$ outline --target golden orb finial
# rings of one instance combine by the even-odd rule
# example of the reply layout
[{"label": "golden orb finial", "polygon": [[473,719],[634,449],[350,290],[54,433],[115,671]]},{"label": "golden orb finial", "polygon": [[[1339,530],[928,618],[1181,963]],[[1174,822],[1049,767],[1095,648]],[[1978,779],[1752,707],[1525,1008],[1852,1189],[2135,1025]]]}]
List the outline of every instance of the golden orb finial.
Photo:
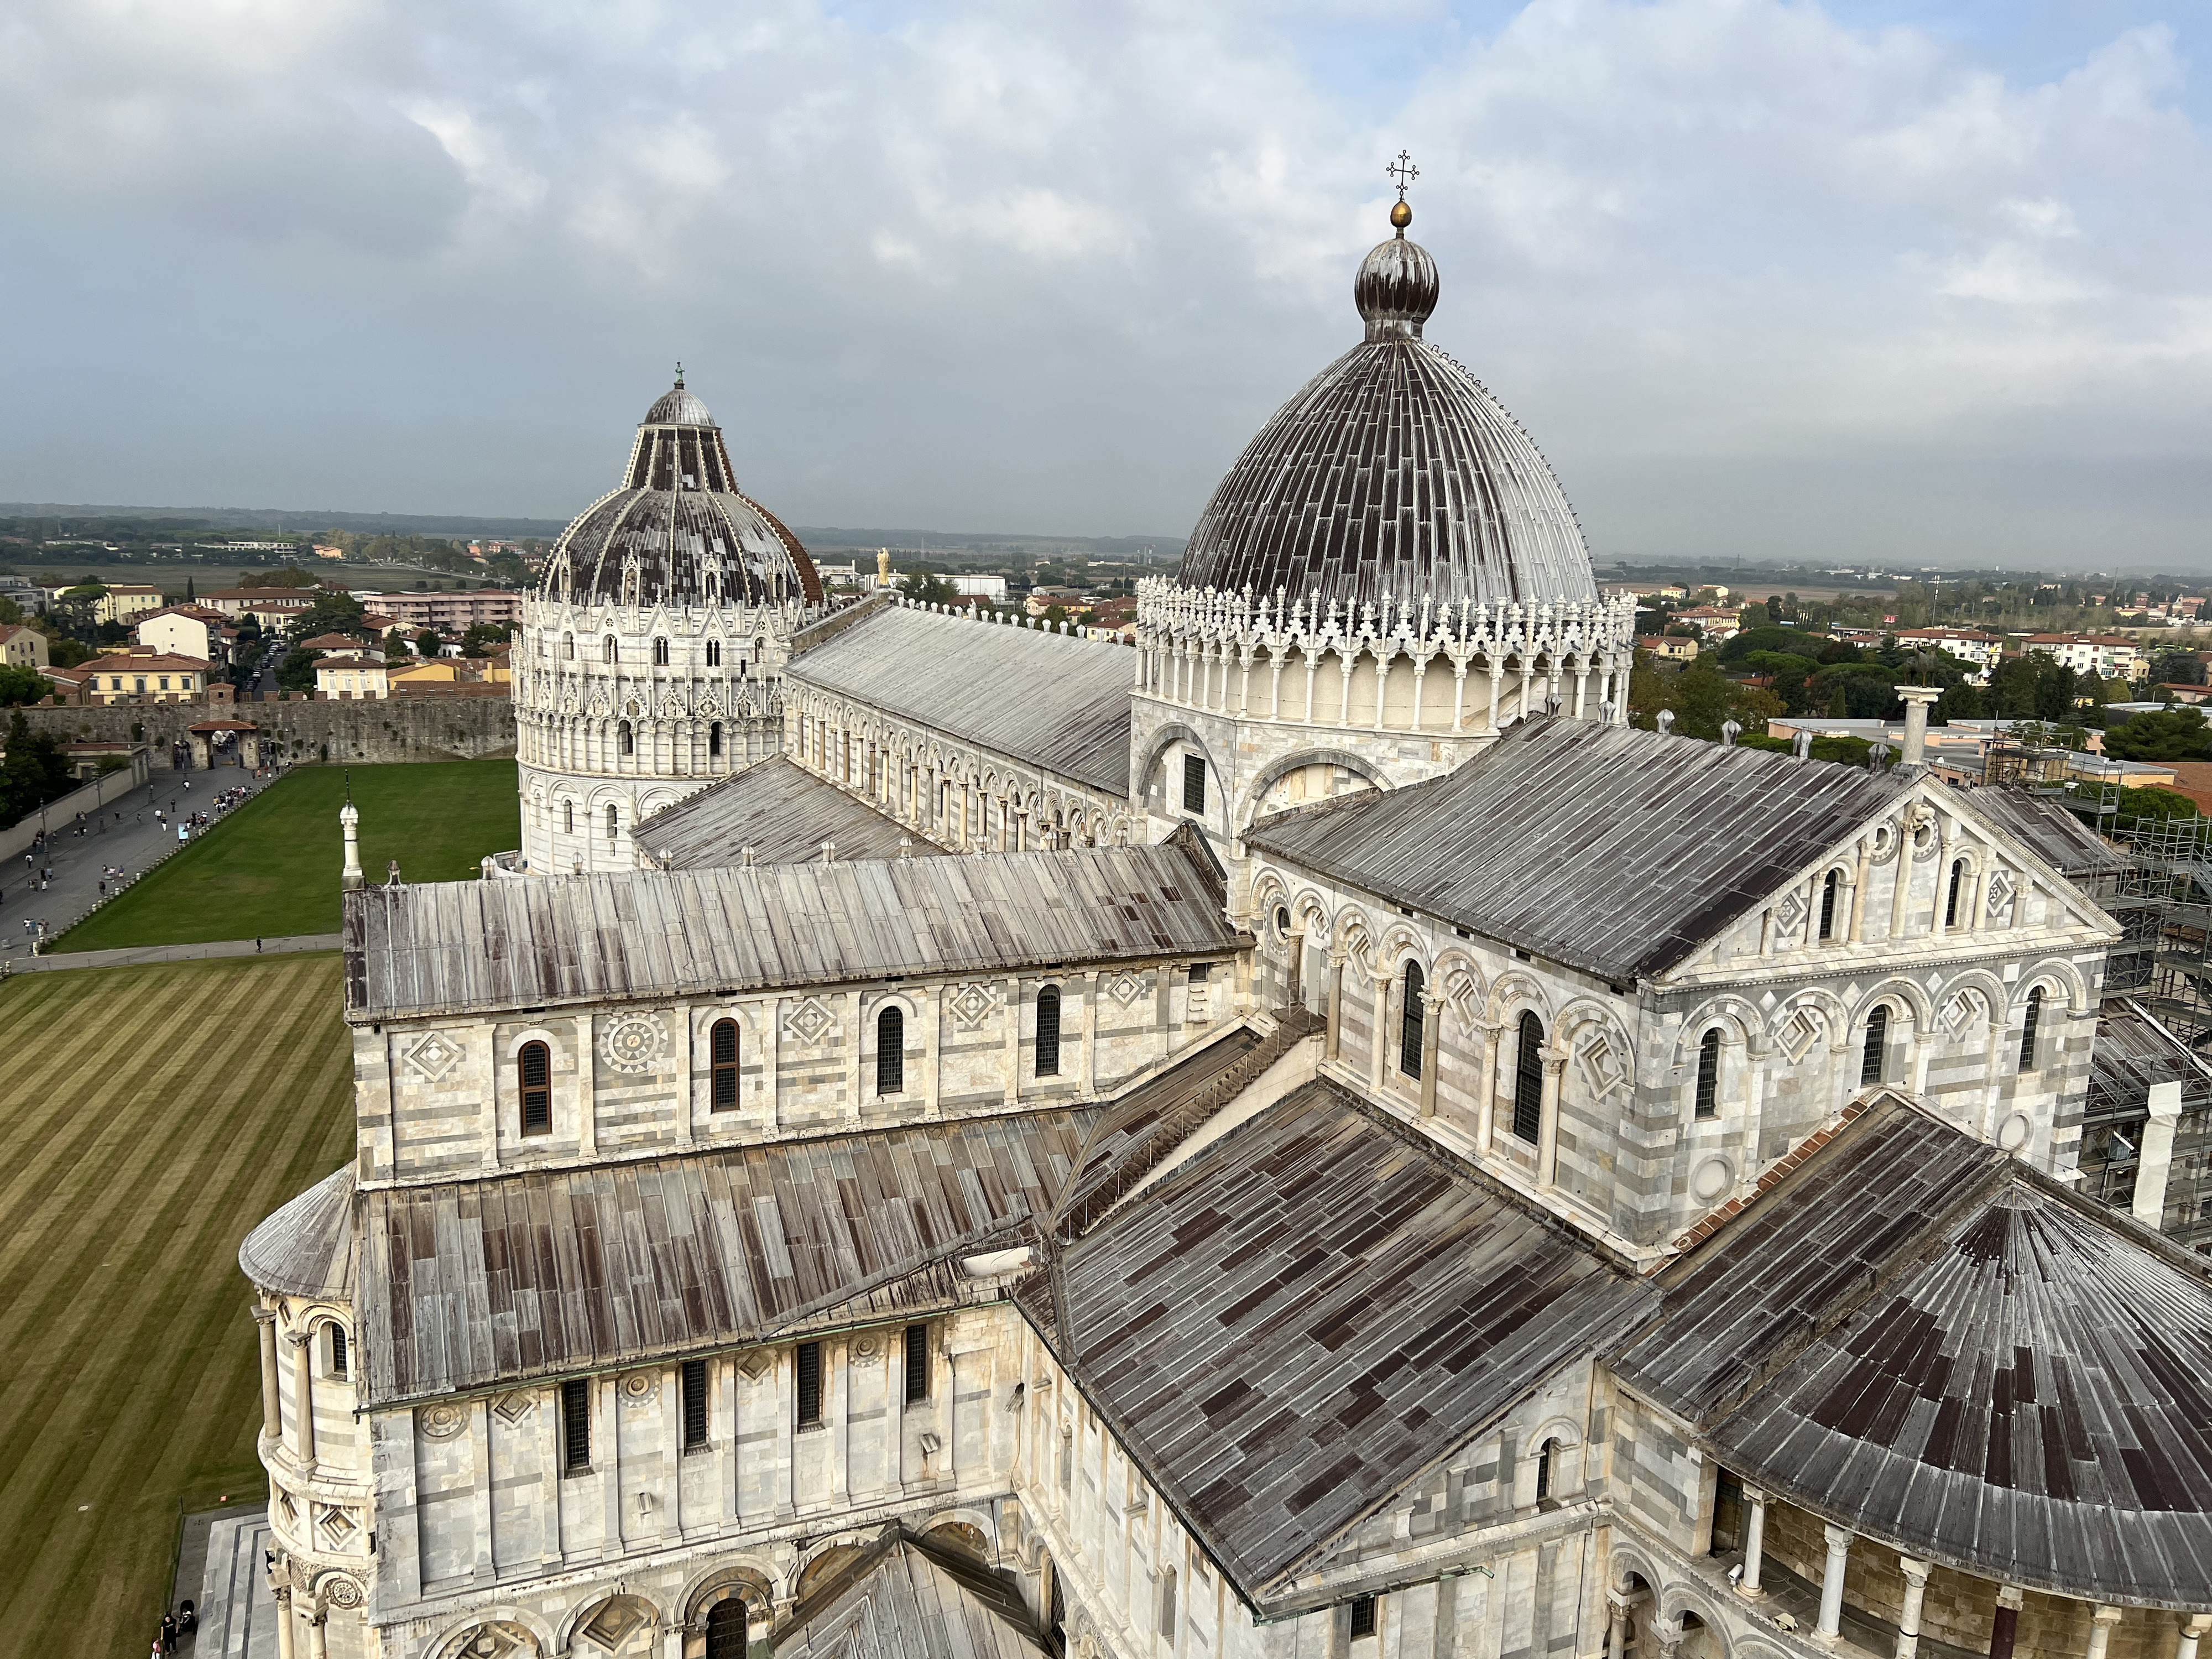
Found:
[{"label": "golden orb finial", "polygon": [[1412,221],[1413,214],[1409,204],[1401,199],[1392,206],[1389,216],[1390,223],[1401,234]]}]

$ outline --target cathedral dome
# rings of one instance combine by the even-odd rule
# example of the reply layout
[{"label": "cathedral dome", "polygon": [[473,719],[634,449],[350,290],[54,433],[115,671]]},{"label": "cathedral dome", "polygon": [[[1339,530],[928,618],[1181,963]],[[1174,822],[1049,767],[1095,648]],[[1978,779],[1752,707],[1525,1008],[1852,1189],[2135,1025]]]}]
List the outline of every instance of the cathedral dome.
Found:
[{"label": "cathedral dome", "polygon": [[1440,293],[1435,259],[1403,234],[1411,212],[1401,201],[1392,216],[1399,232],[1366,255],[1355,280],[1354,300],[1366,326],[1365,339],[1324,369],[1267,422],[1217,488],[1188,544],[1178,580],[1184,588],[1273,593],[1358,610],[1370,602],[1505,605],[1590,602],[1597,597],[1589,553],[1572,509],[1536,444],[1464,367],[1420,337]]},{"label": "cathedral dome", "polygon": [[623,485],[586,507],[565,530],[544,568],[540,593],[550,599],[649,605],[658,604],[819,602],[823,594],[807,550],[776,517],[738,489],[722,434],[702,400],[686,389],[679,374],[675,386],[655,401],[639,426]]}]

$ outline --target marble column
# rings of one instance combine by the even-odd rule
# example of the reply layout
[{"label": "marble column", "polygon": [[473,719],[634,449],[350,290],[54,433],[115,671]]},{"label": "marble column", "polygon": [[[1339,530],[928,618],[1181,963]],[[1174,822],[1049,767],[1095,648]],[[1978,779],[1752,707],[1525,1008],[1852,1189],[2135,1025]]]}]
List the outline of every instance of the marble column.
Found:
[{"label": "marble column", "polygon": [[1743,1487],[1743,1497],[1747,1508],[1744,1533],[1744,1569],[1736,1586],[1738,1594],[1747,1598],[1762,1598],[1765,1594],[1761,1583],[1766,1494],[1762,1489],[1748,1486]]},{"label": "marble column", "polygon": [[2209,1629],[2212,1629],[2212,1615],[2197,1614],[2184,1619],[2178,1630],[2175,1659],[2197,1659],[2199,1642]]},{"label": "marble column", "polygon": [[327,1659],[326,1632],[327,1609],[319,1607],[308,1618],[308,1659]]},{"label": "marble column", "polygon": [[307,1332],[292,1334],[287,1340],[293,1351],[295,1410],[298,1419],[295,1452],[304,1473],[313,1474],[317,1461],[315,1430],[313,1411],[313,1366],[312,1336]]},{"label": "marble column", "polygon": [[1997,1595],[1989,1652],[1990,1659],[2012,1659],[2017,1632],[2018,1619],[2024,1600],[2024,1592],[2019,1588],[2008,1585],[2000,1588]]},{"label": "marble column", "polygon": [[1931,1566],[1928,1562],[1900,1555],[1899,1566],[1906,1583],[1899,1624],[1899,1633],[1894,1651],[1894,1659],[1916,1659],[1925,1593]]},{"label": "marble column", "polygon": [[1561,1088],[1566,1057],[1564,1054],[1546,1054],[1543,1058],[1539,1145],[1536,1176],[1539,1187],[1548,1188],[1557,1184],[1557,1162]]},{"label": "marble column", "polygon": [[1346,958],[1341,951],[1332,948],[1329,953],[1329,970],[1325,1045],[1325,1057],[1333,1060],[1340,1057],[1340,1048],[1344,972]]},{"label": "marble column", "polygon": [[1849,1551],[1856,1535],[1847,1528],[1828,1524],[1824,1528],[1826,1548],[1816,1636],[1832,1642],[1838,1639]]},{"label": "marble column", "polygon": [[293,1592],[289,1585],[278,1584],[272,1589],[276,1608],[276,1634],[279,1659],[294,1659],[295,1649],[295,1636],[292,1610]]},{"label": "marble column", "polygon": [[278,1356],[275,1310],[258,1307],[252,1311],[258,1330],[262,1377],[263,1435],[273,1444],[282,1442],[281,1381],[278,1372]]},{"label": "marble column", "polygon": [[2118,1606],[2099,1605],[2094,1608],[2092,1625],[2086,1652],[2087,1659],[2106,1659],[2112,1632],[2123,1618],[2123,1609]]}]

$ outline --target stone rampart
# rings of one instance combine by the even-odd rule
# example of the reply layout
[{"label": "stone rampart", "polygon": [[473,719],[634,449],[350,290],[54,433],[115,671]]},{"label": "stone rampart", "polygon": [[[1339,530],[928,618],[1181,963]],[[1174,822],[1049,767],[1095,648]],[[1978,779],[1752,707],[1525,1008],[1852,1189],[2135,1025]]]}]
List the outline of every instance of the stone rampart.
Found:
[{"label": "stone rampart", "polygon": [[285,757],[295,762],[404,762],[498,757],[514,754],[515,728],[512,701],[507,696],[454,697],[427,696],[356,702],[292,700],[244,702],[234,707],[200,704],[38,708],[25,710],[33,726],[64,740],[137,741],[151,746],[155,768],[168,767],[173,746],[196,724],[212,720],[246,720],[260,727],[265,746],[278,745]]}]

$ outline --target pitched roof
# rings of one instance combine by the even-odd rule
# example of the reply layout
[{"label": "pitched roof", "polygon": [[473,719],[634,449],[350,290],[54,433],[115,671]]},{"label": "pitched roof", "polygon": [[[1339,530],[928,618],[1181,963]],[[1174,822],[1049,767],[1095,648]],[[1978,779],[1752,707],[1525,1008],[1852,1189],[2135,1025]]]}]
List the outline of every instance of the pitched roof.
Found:
[{"label": "pitched roof", "polygon": [[353,1212],[356,1179],[349,1165],[341,1169],[284,1205],[258,1224],[240,1245],[240,1269],[252,1284],[287,1295],[350,1299],[357,1257]]},{"label": "pitched roof", "polygon": [[1533,1210],[1478,1170],[1365,1107],[1331,1081],[1301,1087],[1104,1218],[1060,1254],[1050,1325],[1054,1343],[1089,1399],[1249,1601],[1294,1571],[1425,1470],[1498,1419],[1562,1365],[1612,1340],[1655,1306],[1656,1292],[1566,1227]]},{"label": "pitched roof", "polygon": [[811,773],[787,757],[778,755],[749,767],[638,822],[632,841],[646,856],[665,869],[738,866],[744,848],[750,848],[757,863],[783,864],[817,860],[823,841],[832,842],[836,858],[868,860],[896,858],[904,839],[915,855],[936,854],[940,849],[862,800]]},{"label": "pitched roof", "polygon": [[1249,845],[1533,954],[1619,981],[1670,969],[1828,848],[1910,792],[1910,779],[1618,726],[1556,717],[1523,720],[1478,757],[1447,776],[1387,792],[1355,793],[1266,819],[1246,836]]},{"label": "pitched roof", "polygon": [[1036,1659],[1046,1650],[1028,1611],[1017,1592],[981,1564],[967,1559],[927,1537],[915,1538],[894,1524],[865,1551],[806,1596],[769,1638],[774,1659]]},{"label": "pitched roof", "polygon": [[369,1190],[360,1195],[360,1299],[364,1401],[378,1404],[765,1340],[855,1304],[878,1315],[957,1301],[964,1280],[956,1258],[989,1248],[1048,1208],[1079,1147],[1085,1115],[1062,1109],[769,1145],[735,1146],[634,1162]]},{"label": "pitched roof", "polygon": [[1128,790],[1131,690],[1136,660],[1123,646],[1007,624],[988,624],[905,605],[886,605],[799,655],[787,670],[790,678],[884,709],[946,734],[1121,796]]},{"label": "pitched roof", "polygon": [[1968,800],[1974,813],[2069,878],[2083,878],[2119,872],[2133,867],[2134,860],[2092,830],[2076,815],[2055,799],[2011,787],[1985,787],[1974,790]]},{"label": "pitched roof", "polygon": [[348,1011],[357,1018],[877,980],[893,975],[1005,971],[1025,966],[1218,953],[1236,948],[1243,937],[1225,921],[1223,878],[1195,837],[1148,847],[673,872],[641,871],[532,879],[373,887],[346,896],[343,925]]},{"label": "pitched roof", "polygon": [[1666,1312],[1610,1361],[1625,1382],[1686,1418],[1730,1467],[1839,1523],[1961,1571],[2091,1601],[2196,1607],[2212,1606],[2212,1268],[1928,1114],[1893,1098],[1878,1104],[1707,1245],[1662,1275]]}]

